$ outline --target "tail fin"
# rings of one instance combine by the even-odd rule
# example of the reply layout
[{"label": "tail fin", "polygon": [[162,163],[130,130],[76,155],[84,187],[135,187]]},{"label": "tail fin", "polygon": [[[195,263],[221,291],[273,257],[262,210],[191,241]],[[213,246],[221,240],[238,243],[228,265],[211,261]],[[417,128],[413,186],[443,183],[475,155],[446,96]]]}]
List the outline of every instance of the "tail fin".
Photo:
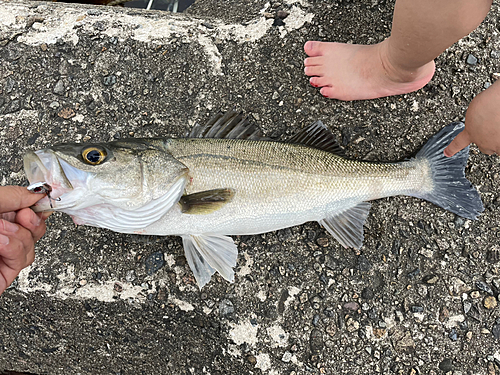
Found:
[{"label": "tail fin", "polygon": [[465,177],[464,171],[469,154],[469,147],[462,150],[452,157],[446,157],[443,152],[450,143],[464,128],[464,124],[460,122],[455,122],[446,126],[429,140],[423,148],[416,154],[416,159],[426,159],[430,166],[432,177],[433,187],[430,192],[414,195],[420,198],[427,200],[439,206],[460,216],[471,219],[477,219],[478,215],[485,210],[478,192]]}]

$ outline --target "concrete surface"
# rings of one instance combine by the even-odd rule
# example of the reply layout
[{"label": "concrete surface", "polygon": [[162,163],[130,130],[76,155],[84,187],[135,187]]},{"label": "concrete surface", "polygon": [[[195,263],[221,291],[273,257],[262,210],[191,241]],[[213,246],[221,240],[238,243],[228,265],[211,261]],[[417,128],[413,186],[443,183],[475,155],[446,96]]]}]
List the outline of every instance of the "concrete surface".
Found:
[{"label": "concrete surface", "polygon": [[[500,311],[495,305],[500,291],[499,158],[482,155],[473,147],[466,175],[480,190],[486,209],[478,221],[464,220],[420,200],[400,197],[375,201],[365,228],[365,244],[360,252],[342,248],[315,223],[261,235],[235,238],[240,250],[235,284],[230,284],[216,276],[200,293],[187,266],[179,238],[146,238],[87,227],[76,227],[69,217],[57,213],[49,218],[47,235],[37,244],[37,259],[0,298],[0,369],[43,374],[445,374],[464,375],[499,374],[500,361]],[[22,170],[22,153],[60,142],[105,141],[121,137],[180,136],[221,109],[237,108],[245,112],[270,138],[285,139],[313,120],[321,119],[340,139],[350,157],[369,160],[396,160],[408,157],[442,126],[463,117],[469,101],[500,73],[499,11],[497,2],[482,26],[437,58],[437,74],[425,88],[413,94],[370,101],[346,103],[324,99],[303,74],[303,42],[312,39],[375,44],[389,35],[393,3],[382,0],[311,2],[305,0],[263,1],[199,0],[183,15],[57,3],[11,1],[0,2],[0,152],[2,184],[27,184]],[[279,9],[290,14],[285,19],[274,20]]]}]

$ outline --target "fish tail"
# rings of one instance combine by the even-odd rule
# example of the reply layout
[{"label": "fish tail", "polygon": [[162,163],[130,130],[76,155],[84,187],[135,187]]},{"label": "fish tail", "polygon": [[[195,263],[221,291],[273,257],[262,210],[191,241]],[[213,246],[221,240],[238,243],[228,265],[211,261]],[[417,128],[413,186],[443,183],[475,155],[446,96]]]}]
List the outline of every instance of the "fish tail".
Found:
[{"label": "fish tail", "polygon": [[418,153],[415,158],[417,162],[424,161],[429,167],[430,182],[427,187],[412,195],[429,201],[443,208],[460,216],[471,219],[476,219],[484,209],[479,193],[465,177],[465,168],[469,155],[469,147],[465,148],[451,157],[446,157],[443,151],[450,143],[464,128],[464,124],[460,122],[455,122],[446,126],[429,140],[425,145]]}]

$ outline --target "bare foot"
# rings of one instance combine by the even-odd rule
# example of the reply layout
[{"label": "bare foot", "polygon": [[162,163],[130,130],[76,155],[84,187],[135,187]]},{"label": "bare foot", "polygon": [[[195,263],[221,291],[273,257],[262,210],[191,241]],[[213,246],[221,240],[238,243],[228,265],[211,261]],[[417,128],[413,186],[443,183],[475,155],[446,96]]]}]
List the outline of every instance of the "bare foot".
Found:
[{"label": "bare foot", "polygon": [[325,97],[348,101],[370,99],[407,93],[418,90],[427,84],[434,74],[435,65],[432,61],[413,71],[395,68],[389,61],[387,40],[375,45],[362,45],[309,41],[305,43],[304,50],[309,57],[305,59],[305,74],[311,76],[310,84],[315,87],[321,87],[320,93]]}]

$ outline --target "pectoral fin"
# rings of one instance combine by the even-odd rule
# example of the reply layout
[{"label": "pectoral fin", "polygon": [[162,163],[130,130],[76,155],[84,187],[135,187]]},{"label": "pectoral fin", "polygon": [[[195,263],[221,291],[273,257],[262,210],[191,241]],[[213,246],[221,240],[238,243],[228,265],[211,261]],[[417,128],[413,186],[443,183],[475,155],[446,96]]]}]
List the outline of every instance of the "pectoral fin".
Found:
[{"label": "pectoral fin", "polygon": [[344,248],[351,247],[358,249],[362,246],[364,237],[363,234],[363,226],[370,210],[371,204],[366,202],[362,202],[353,207],[328,217],[318,222],[341,244]]},{"label": "pectoral fin", "polygon": [[189,266],[193,272],[200,289],[208,282],[216,270],[222,277],[231,282],[234,282],[234,272],[232,268],[236,266],[236,261],[238,253],[237,247],[231,237],[216,235],[186,235],[182,236],[185,253]]},{"label": "pectoral fin", "polygon": [[231,189],[216,189],[212,190],[204,191],[188,195],[182,196],[179,201],[182,213],[191,214],[208,214],[218,210],[231,201],[235,192]]}]

